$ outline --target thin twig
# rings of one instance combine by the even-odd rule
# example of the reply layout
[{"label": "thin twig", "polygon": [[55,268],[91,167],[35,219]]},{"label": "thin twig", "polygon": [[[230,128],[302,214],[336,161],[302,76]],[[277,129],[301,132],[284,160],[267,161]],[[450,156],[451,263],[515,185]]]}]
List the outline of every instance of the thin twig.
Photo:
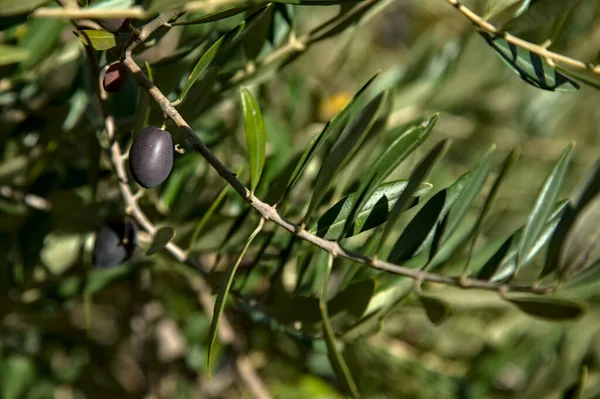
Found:
[{"label": "thin twig", "polygon": [[477,14],[456,0],[445,0],[452,5],[462,14],[481,30],[502,36],[508,42],[538,55],[547,60],[577,69],[584,70],[600,75],[600,65],[595,65],[588,63],[560,54],[550,51],[546,48],[521,39],[507,32],[501,31],[493,25],[486,21]]},{"label": "thin twig", "polygon": [[[116,137],[115,121],[109,110],[108,95],[102,88],[100,71],[93,51],[86,47],[89,63],[93,77],[98,82],[94,86],[100,105],[106,135],[110,142],[110,155],[117,179],[121,195],[128,212],[147,233],[154,235],[157,229],[140,208],[138,202],[138,196],[134,194],[129,186],[125,165],[125,159],[119,143]],[[219,339],[224,343],[232,346],[236,354],[235,364],[237,372],[243,381],[255,397],[259,399],[267,399],[271,398],[269,391],[249,360],[243,353],[243,344],[225,315],[222,315],[220,322]],[[198,261],[189,257],[187,253],[173,242],[169,242],[165,248],[169,252],[180,262],[188,264],[206,276],[207,270]],[[214,306],[210,293],[212,289],[203,281],[199,278],[196,284],[200,302],[206,313],[210,314]],[[172,18],[167,15],[162,18],[161,23],[147,24],[148,30],[155,30]],[[139,37],[148,37],[150,32],[141,30]],[[135,47],[134,43],[131,48]]]},{"label": "thin twig", "polygon": [[223,163],[212,153],[158,88],[151,82],[133,59],[129,56],[122,61],[132,74],[139,85],[146,89],[160,107],[164,114],[170,119],[182,130],[193,149],[206,159],[209,164],[265,219],[273,222],[302,239],[328,252],[334,256],[339,256],[355,262],[367,265],[375,269],[381,270],[408,277],[412,279],[440,283],[467,288],[474,288],[501,292],[514,291],[547,294],[554,289],[549,286],[536,287],[515,285],[474,279],[464,279],[421,271],[383,261],[376,258],[370,258],[349,250],[344,249],[339,243],[327,240],[310,233],[302,227],[287,220],[280,215],[274,207],[262,201],[249,191]]}]

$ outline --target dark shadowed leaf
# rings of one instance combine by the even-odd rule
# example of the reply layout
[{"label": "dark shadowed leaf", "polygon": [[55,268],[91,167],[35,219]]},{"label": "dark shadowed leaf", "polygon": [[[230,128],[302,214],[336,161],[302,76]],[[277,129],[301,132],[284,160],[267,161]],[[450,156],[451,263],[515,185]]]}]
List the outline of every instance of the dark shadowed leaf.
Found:
[{"label": "dark shadowed leaf", "polygon": [[361,96],[377,77],[379,75],[379,71],[364,84],[361,88],[345,106],[328,122],[324,128],[310,143],[300,158],[296,167],[289,178],[286,188],[277,202],[280,202],[293,187],[308,164],[313,158],[316,153],[330,137],[334,140],[338,137],[352,107]]},{"label": "dark shadowed leaf", "polygon": [[451,316],[452,312],[451,306],[446,302],[440,299],[430,296],[424,295],[421,293],[418,297],[420,302],[425,310],[428,318],[434,325],[438,326],[442,324],[447,318]]},{"label": "dark shadowed leaf", "polygon": [[511,247],[515,235],[513,234],[501,245],[491,258],[488,259],[488,260],[480,270],[477,275],[477,279],[486,280],[491,279],[496,273],[502,261],[505,257]]},{"label": "dark shadowed leaf", "polygon": [[[348,232],[356,222],[357,214],[362,214],[362,211],[368,201],[370,201],[373,194],[383,180],[403,161],[417,148],[426,140],[438,119],[438,115],[436,113],[423,123],[400,134],[398,138],[390,145],[368,170],[365,176],[361,177],[362,183],[357,191],[358,195],[358,199],[347,218],[346,225],[344,228],[344,233]],[[341,234],[339,238],[347,237],[347,234]]]},{"label": "dark shadowed leaf", "polygon": [[563,299],[557,298],[525,296],[519,297],[506,297],[505,299],[515,305],[522,311],[530,315],[544,319],[560,321],[563,320],[572,320],[580,317],[586,312],[587,307],[584,303]]},{"label": "dark shadowed leaf", "polygon": [[574,145],[570,144],[563,152],[559,158],[554,168],[542,186],[537,198],[533,209],[529,216],[526,224],[520,239],[518,250],[517,268],[515,272],[520,268],[522,261],[528,257],[535,244],[543,230],[555,207],[559,191],[562,186],[572,155]]},{"label": "dark shadowed leaf", "polygon": [[264,167],[266,148],[266,136],[263,119],[260,109],[256,100],[250,91],[246,88],[241,88],[241,94],[244,117],[245,134],[247,143],[247,148],[249,160],[249,166],[251,186],[251,190],[253,193],[258,185]]},{"label": "dark shadowed leaf", "polygon": [[164,248],[171,240],[171,239],[175,237],[175,230],[171,227],[165,226],[157,230],[154,235],[153,240],[149,248],[146,252],[148,256],[153,254]]},{"label": "dark shadowed leaf", "polygon": [[348,394],[354,397],[359,397],[358,390],[348,367],[339,348],[329,317],[327,305],[327,295],[330,275],[333,261],[333,258],[330,254],[328,257],[327,268],[322,279],[320,296],[319,301],[319,306],[323,323],[323,337],[326,343],[329,359],[340,384]]},{"label": "dark shadowed leaf", "polygon": [[[365,204],[361,212],[357,214],[345,236],[349,237],[373,228],[385,222],[391,210],[407,184],[407,180],[400,180],[382,184],[375,190]],[[355,192],[345,197],[324,213],[319,219],[314,227],[310,231],[319,236],[328,239],[337,239],[343,231],[351,211],[354,207],[358,193]],[[421,183],[414,195],[413,205],[419,197],[426,196],[432,186],[427,183]]]},{"label": "dark shadowed leaf", "polygon": [[73,31],[77,36],[86,46],[90,46],[96,50],[101,51],[110,49],[116,46],[116,38],[114,34],[110,32],[106,31],[94,30],[83,30],[79,31]]},{"label": "dark shadowed leaf", "polygon": [[325,159],[317,177],[311,200],[306,213],[303,219],[303,224],[308,221],[323,199],[335,177],[339,172],[347,160],[351,159],[354,154],[370,130],[383,104],[387,94],[384,92],[378,95],[358,113],[358,114],[346,127],[342,132],[333,146],[329,154]]},{"label": "dark shadowed leaf", "polygon": [[563,14],[569,12],[571,8],[575,6],[580,0],[545,0],[543,1],[531,1],[528,7],[514,19],[502,27],[502,30],[518,34],[535,29],[538,27],[552,23]]},{"label": "dark shadowed leaf", "polygon": [[547,65],[540,56],[506,41],[502,35],[479,31],[486,41],[496,52],[506,64],[526,82],[533,86],[544,90],[553,91],[572,91],[580,89],[579,85],[561,73]]}]

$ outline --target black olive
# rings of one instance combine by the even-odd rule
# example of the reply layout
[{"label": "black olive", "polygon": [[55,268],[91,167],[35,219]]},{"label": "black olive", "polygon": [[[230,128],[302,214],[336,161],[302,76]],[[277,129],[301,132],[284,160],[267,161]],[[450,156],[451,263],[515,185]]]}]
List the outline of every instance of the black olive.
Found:
[{"label": "black olive", "polygon": [[116,62],[108,67],[105,73],[103,80],[103,87],[106,92],[116,92],[120,90],[124,85],[127,79],[127,72],[125,66],[120,62]]},{"label": "black olive", "polygon": [[173,141],[170,133],[161,129],[151,126],[143,129],[134,140],[129,153],[129,164],[132,175],[135,181],[141,186],[147,188],[152,188],[164,182],[171,172],[173,164]]},{"label": "black olive", "polygon": [[92,261],[95,266],[101,268],[110,268],[119,265],[128,259],[131,255],[136,247],[137,233],[137,226],[130,220],[124,221],[120,219],[115,221],[110,221],[105,224],[96,232],[96,236],[92,254]]}]

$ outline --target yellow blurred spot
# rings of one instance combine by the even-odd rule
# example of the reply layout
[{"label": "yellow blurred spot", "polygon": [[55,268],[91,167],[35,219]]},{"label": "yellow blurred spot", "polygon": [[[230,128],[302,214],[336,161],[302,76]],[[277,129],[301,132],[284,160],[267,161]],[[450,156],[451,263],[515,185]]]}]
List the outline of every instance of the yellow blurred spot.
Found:
[{"label": "yellow blurred spot", "polygon": [[345,106],[349,103],[352,97],[351,93],[347,92],[338,92],[327,98],[322,101],[319,108],[319,118],[324,121],[328,121],[338,112]]}]

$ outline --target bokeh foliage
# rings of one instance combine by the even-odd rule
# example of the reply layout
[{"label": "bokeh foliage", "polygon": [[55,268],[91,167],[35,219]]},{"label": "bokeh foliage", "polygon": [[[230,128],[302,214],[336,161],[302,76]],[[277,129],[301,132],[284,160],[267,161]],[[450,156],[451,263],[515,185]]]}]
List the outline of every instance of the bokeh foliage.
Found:
[{"label": "bokeh foliage", "polygon": [[[141,209],[160,230],[155,237],[140,233],[140,247],[127,264],[103,271],[90,264],[94,233],[105,220],[127,214],[109,156],[85,45],[91,45],[101,68],[116,60],[113,46],[126,42],[129,32],[76,34],[70,21],[48,16],[61,9],[51,1],[0,1],[0,396],[4,398],[89,397],[248,397],[248,391],[233,372],[232,350],[211,337],[211,319],[199,304],[196,280],[204,277],[188,265],[175,261],[163,247],[171,239],[212,272],[206,277],[225,312],[242,336],[251,360],[276,398],[339,397],[358,390],[364,397],[448,398],[576,398],[585,375],[584,399],[600,396],[596,200],[598,188],[597,77],[594,73],[549,65],[544,59],[478,29],[446,1],[250,1],[189,11],[169,27],[157,30],[133,55],[214,154],[250,188],[292,221],[305,223],[308,231],[368,256],[449,276],[474,276],[480,279],[530,285],[542,274],[544,283],[567,279],[557,294],[546,296],[495,293],[425,282],[414,290],[412,279],[383,272],[328,254],[268,222],[248,241],[260,218],[190,146],[176,126],[166,125],[181,150],[168,181],[140,197]],[[558,1],[481,0],[464,3],[477,14],[528,42],[540,44],[551,37],[550,50],[577,60],[597,63],[600,12],[596,0]],[[110,111],[116,120],[119,143],[127,150],[135,133],[146,125],[161,126],[165,119],[157,105],[130,77],[122,91],[110,96]],[[140,11],[130,28],[138,28],[156,12],[184,6],[184,2],[102,0],[78,4],[82,8]],[[212,379],[208,381],[207,358],[211,350]]]}]

